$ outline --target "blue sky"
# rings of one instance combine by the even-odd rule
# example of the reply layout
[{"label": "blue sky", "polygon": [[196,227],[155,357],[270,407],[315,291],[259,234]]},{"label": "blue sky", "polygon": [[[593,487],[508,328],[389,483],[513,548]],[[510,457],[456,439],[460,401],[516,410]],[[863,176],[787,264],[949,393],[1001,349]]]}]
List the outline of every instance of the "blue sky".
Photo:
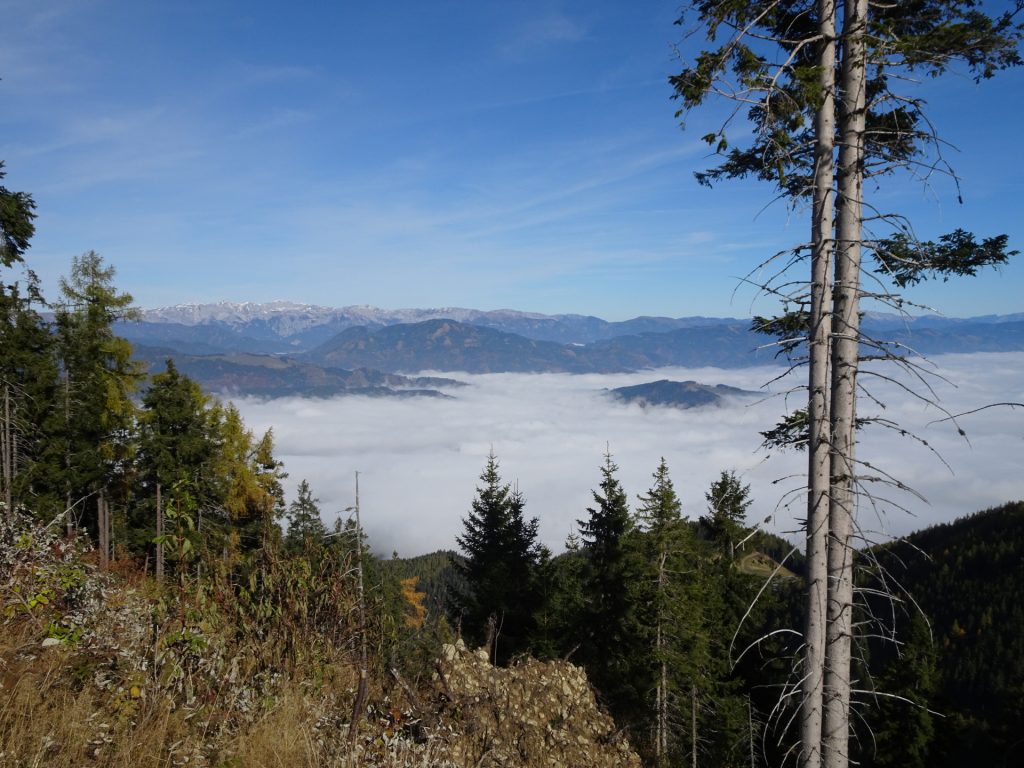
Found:
[{"label": "blue sky", "polygon": [[[677,3],[490,1],[274,3],[0,0],[6,30],[0,56],[0,159],[7,161],[7,186],[33,193],[39,206],[38,233],[28,259],[51,295],[74,255],[93,248],[118,268],[118,285],[148,307],[191,301],[283,299],[329,305],[508,307],[549,313],[578,312],[619,319],[641,314],[743,316],[770,309],[737,283],[762,257],[806,237],[806,214],[768,205],[771,191],[755,183],[727,183],[711,191],[696,185],[691,174],[710,163],[699,137],[718,125],[716,112],[690,116],[685,133],[677,125],[666,77],[678,69]],[[931,237],[961,225],[982,234],[1008,233],[1014,246],[1024,249],[1019,124],[1024,73],[1014,72],[980,86],[958,75],[925,85],[935,121],[955,150],[948,153],[962,178],[963,206],[950,183],[938,178],[932,186],[886,181],[872,198],[889,209],[910,212],[920,234]],[[918,289],[912,297],[954,316],[1023,311],[1024,265],[976,279]]]}]

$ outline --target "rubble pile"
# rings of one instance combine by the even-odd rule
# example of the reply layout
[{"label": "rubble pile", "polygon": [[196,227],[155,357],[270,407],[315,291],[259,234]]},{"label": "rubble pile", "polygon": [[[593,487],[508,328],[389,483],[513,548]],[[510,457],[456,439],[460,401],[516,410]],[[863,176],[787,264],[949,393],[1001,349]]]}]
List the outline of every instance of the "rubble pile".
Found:
[{"label": "rubble pile", "polygon": [[541,662],[528,657],[507,668],[493,667],[485,650],[471,651],[460,641],[444,646],[433,684],[439,722],[447,726],[432,733],[434,754],[458,766],[577,766],[606,767],[640,766],[640,762],[607,714],[600,711],[583,670],[565,661]]}]

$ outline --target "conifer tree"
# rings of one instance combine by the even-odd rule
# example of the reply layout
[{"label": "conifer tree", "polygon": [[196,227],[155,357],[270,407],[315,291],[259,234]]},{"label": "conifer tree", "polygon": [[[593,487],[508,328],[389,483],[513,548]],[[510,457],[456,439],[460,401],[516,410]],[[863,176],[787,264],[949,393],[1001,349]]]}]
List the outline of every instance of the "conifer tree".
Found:
[{"label": "conifer tree", "polygon": [[63,464],[57,479],[63,487],[65,504],[72,519],[84,519],[91,529],[100,534],[98,516],[81,513],[86,509],[96,509],[102,494],[122,493],[131,467],[133,445],[132,436],[136,411],[134,397],[142,376],[141,368],[132,358],[131,344],[114,333],[113,322],[136,317],[131,295],[117,291],[113,283],[115,268],[106,265],[98,254],[91,251],[73,259],[69,276],[60,282],[62,299],[56,310],[56,340],[61,369],[61,401],[57,415]]},{"label": "conifer tree", "polygon": [[722,471],[718,480],[714,481],[705,496],[708,503],[708,513],[701,518],[701,522],[708,531],[712,540],[721,547],[730,561],[735,558],[735,548],[743,537],[746,527],[746,511],[751,504],[749,485],[743,485],[734,471]]},{"label": "conifer tree", "polygon": [[868,720],[871,727],[872,743],[863,747],[868,764],[879,767],[924,768],[929,765],[929,749],[936,728],[928,705],[936,684],[936,651],[930,629],[924,617],[915,610],[909,618],[908,627],[902,647],[874,681],[875,689],[883,693],[876,704],[877,711],[869,713]]},{"label": "conifer tree", "polygon": [[[36,307],[46,306],[38,289],[38,279],[31,270],[24,270],[24,290],[17,279],[9,278],[5,269],[22,264],[34,232],[35,202],[29,193],[12,191],[0,183],[0,271],[0,348],[0,501],[6,505],[8,512],[29,493],[39,493],[34,480],[45,479],[48,473],[41,459],[46,441],[42,426],[52,402],[56,371],[52,357],[52,337]],[[0,182],[5,178],[4,163],[0,160]]]},{"label": "conifer tree", "polygon": [[580,646],[579,628],[584,624],[585,608],[584,582],[587,564],[577,536],[571,533],[566,542],[566,551],[557,557],[551,557],[546,548],[542,551],[538,571],[541,597],[535,617],[535,635],[531,645],[532,652],[540,658],[574,657]]},{"label": "conifer tree", "polygon": [[[31,195],[24,192],[15,192],[0,184],[0,266],[7,267],[23,261],[24,254],[34,233],[35,203]],[[4,162],[0,160],[0,182],[5,178]]]},{"label": "conifer tree", "polygon": [[273,436],[269,430],[259,442],[245,425],[237,408],[232,404],[214,408],[215,429],[217,449],[213,460],[214,470],[216,507],[224,534],[220,543],[223,556],[232,563],[240,553],[255,550],[264,544],[268,533],[273,535],[269,528],[283,511],[283,493],[280,481],[286,476],[280,463],[273,457]]},{"label": "conifer tree", "polygon": [[24,294],[18,282],[0,286],[0,500],[10,509],[45,490],[48,471],[44,458],[48,437],[44,427],[56,397],[57,370],[53,352],[53,337],[37,308],[44,306],[34,273],[28,272]]},{"label": "conifer tree", "polygon": [[464,520],[464,533],[456,539],[466,558],[462,567],[469,588],[459,596],[463,631],[472,641],[489,643],[492,657],[497,663],[505,663],[515,655],[526,650],[534,630],[534,616],[538,609],[540,594],[537,583],[537,574],[541,552],[536,541],[538,520],[525,518],[525,500],[522,494],[500,479],[497,457],[492,452],[488,457],[469,515]]},{"label": "conifer tree", "polygon": [[636,515],[644,534],[639,543],[643,565],[639,587],[647,593],[641,601],[644,611],[643,617],[654,664],[653,704],[654,736],[653,752],[656,765],[668,765],[679,739],[678,719],[679,692],[687,687],[679,679],[681,667],[693,657],[682,655],[694,649],[685,646],[682,634],[696,628],[693,590],[686,594],[684,583],[693,580],[697,567],[692,532],[682,519],[681,505],[670,477],[666,461],[663,456],[653,476],[654,483],[647,493],[640,496]]},{"label": "conifer tree", "polygon": [[[182,490],[187,486],[199,510],[217,507],[213,461],[217,451],[216,412],[211,400],[194,381],[179,372],[172,359],[167,359],[165,371],[153,376],[149,387],[143,396],[138,428],[138,456],[139,476],[145,497],[132,513],[130,542],[137,549],[142,549],[157,536],[163,534],[164,505],[175,489]],[[158,543],[156,554],[156,572],[162,575],[163,547]]]},{"label": "conifer tree", "polygon": [[682,518],[681,506],[663,458],[653,475],[653,483],[647,494],[640,496],[636,515],[642,531],[636,540],[639,557],[638,602],[643,633],[655,674],[651,682],[654,762],[659,765],[696,764],[731,765],[734,757],[732,746],[739,729],[735,711],[737,683],[732,676],[728,644],[739,618],[730,608],[737,595],[744,601],[750,596],[731,578],[735,575],[730,561],[697,540],[694,527]]},{"label": "conifer tree", "polygon": [[580,656],[592,681],[619,714],[642,711],[647,685],[644,675],[638,673],[637,664],[643,665],[642,643],[638,629],[634,586],[637,569],[630,538],[636,530],[628,506],[627,497],[616,475],[618,468],[606,452],[599,489],[593,491],[594,506],[587,509],[588,517],[578,522],[586,564],[584,587],[585,606],[580,643]]},{"label": "conifer tree", "polygon": [[326,529],[322,521],[319,505],[319,500],[313,497],[308,481],[303,479],[298,487],[296,499],[289,505],[287,514],[288,528],[285,538],[285,547],[294,552],[307,551],[322,542],[326,533]]}]

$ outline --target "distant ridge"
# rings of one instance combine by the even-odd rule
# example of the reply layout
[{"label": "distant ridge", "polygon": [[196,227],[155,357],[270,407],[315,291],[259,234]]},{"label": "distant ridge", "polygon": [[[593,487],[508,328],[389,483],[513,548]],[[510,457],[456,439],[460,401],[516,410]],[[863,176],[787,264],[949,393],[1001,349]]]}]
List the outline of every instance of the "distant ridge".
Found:
[{"label": "distant ridge", "polygon": [[[116,331],[137,345],[197,358],[188,362],[193,370],[211,378],[205,384],[264,381],[269,390],[303,391],[303,381],[318,394],[344,382],[313,369],[373,369],[394,374],[431,370],[475,373],[538,372],[599,373],[677,367],[735,368],[783,363],[765,337],[751,332],[749,319],[695,317],[640,317],[613,322],[587,315],[549,315],[505,309],[488,311],[460,308],[387,310],[363,305],[334,308],[290,302],[189,304],[144,311],[142,321],[117,323]],[[864,319],[864,332],[891,343],[889,347],[900,355],[1024,351],[1024,314],[963,319],[932,316],[906,317],[868,312]],[[295,359],[292,368],[271,374],[266,363],[239,362],[238,355],[268,355]],[[216,365],[199,357],[220,356]]]},{"label": "distant ridge", "polygon": [[[273,338],[292,347],[307,350],[349,327],[373,328],[443,319],[513,333],[537,340],[583,344],[624,335],[730,323],[747,323],[733,318],[682,317],[678,318],[644,316],[622,321],[607,321],[595,316],[574,314],[548,315],[509,309],[483,310],[456,307],[385,309],[364,305],[329,307],[285,301],[276,301],[268,303],[224,302],[205,304],[186,304],[143,310],[143,321],[151,325],[168,324],[185,328],[221,327],[242,337],[265,339]],[[196,333],[181,330],[181,336]]]},{"label": "distant ridge", "polygon": [[709,406],[721,406],[730,398],[757,396],[759,393],[720,384],[716,385],[707,385],[691,380],[681,382],[664,379],[657,381],[607,390],[613,398],[628,403],[637,404],[642,407],[653,406],[672,407],[686,409]]},{"label": "distant ridge", "polygon": [[178,370],[201,384],[205,390],[215,394],[231,396],[238,395],[271,398],[293,396],[316,397],[332,397],[340,395],[359,395],[375,397],[452,397],[441,390],[458,388],[466,385],[456,380],[436,377],[409,377],[366,368],[351,369],[326,368],[287,357],[247,353],[200,355],[187,354],[166,348],[134,345],[134,356],[153,373],[159,372],[168,358],[173,359]]}]

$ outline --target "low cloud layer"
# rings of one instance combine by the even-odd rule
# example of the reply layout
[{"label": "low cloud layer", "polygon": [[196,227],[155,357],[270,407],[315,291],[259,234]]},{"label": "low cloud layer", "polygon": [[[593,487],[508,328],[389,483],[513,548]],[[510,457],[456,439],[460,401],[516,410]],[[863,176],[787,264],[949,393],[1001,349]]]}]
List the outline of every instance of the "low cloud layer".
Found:
[{"label": "low cloud layer", "polygon": [[[354,471],[359,470],[363,522],[376,552],[408,556],[455,546],[488,453],[493,447],[505,481],[517,483],[526,496],[528,514],[540,518],[540,538],[556,552],[590,505],[607,445],[632,504],[648,487],[660,457],[665,457],[689,518],[705,512],[704,492],[723,469],[735,469],[752,488],[751,522],[772,518],[764,527],[798,541],[796,518],[802,516],[805,455],[788,452],[764,453],[758,432],[772,426],[787,407],[784,390],[799,377],[762,387],[779,369],[663,369],[622,375],[513,374],[459,375],[472,386],[452,392],[454,400],[369,398],[240,400],[237,405],[254,431],[274,427],[278,454],[289,473],[289,499],[300,479],[308,478],[328,524],[354,502]],[[880,414],[921,435],[929,448],[886,429],[873,428],[862,435],[859,457],[917,489],[929,502],[876,486],[876,492],[911,510],[877,512],[871,504],[861,504],[861,525],[875,539],[899,534],[1024,496],[1024,480],[1018,468],[1024,433],[1024,409],[992,408],[960,419],[966,441],[949,422],[932,423],[945,415],[886,381],[868,376],[863,380],[887,405],[884,411],[864,400],[860,416]],[[959,413],[997,402],[1024,402],[1024,353],[938,357],[939,372],[958,387],[935,379],[931,382],[948,412]],[[767,396],[718,408],[687,410],[642,407],[613,402],[600,390],[662,379],[690,380],[764,391]],[[799,406],[801,393],[789,396],[789,407]],[[953,473],[930,450],[935,449],[951,465]]]}]

